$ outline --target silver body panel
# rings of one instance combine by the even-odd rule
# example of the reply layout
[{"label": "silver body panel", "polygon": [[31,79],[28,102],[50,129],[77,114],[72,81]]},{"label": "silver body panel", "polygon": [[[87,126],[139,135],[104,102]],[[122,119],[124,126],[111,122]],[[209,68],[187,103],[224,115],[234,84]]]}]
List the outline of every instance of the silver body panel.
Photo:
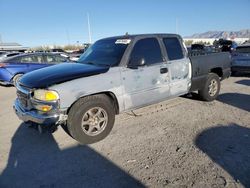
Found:
[{"label": "silver body panel", "polygon": [[[182,42],[181,36],[169,34],[161,34],[157,35],[151,34],[153,35],[143,35],[133,36],[118,66],[110,68],[107,72],[80,78],[53,85],[46,89],[57,91],[59,98],[56,108],[57,110],[53,117],[47,116],[42,116],[37,112],[33,114],[28,110],[22,109],[18,102],[15,103],[14,108],[19,118],[25,121],[33,121],[42,124],[51,120],[57,124],[61,124],[66,122],[68,109],[78,100],[86,96],[109,92],[113,94],[117,100],[119,109],[119,113],[126,111],[135,109],[188,93],[191,87],[192,69],[190,60],[187,55],[187,51],[185,46]],[[161,50],[163,62],[162,62],[148,66],[140,66],[135,69],[128,67],[130,54],[137,41],[149,37],[154,37],[158,40]],[[182,47],[184,58],[172,61],[169,61],[162,39],[164,37],[176,37],[183,44]],[[30,94],[25,94],[28,96],[29,102],[32,102]],[[20,92],[25,93],[25,90]]]},{"label": "silver body panel", "polygon": [[[60,97],[60,109],[65,110],[72,106],[79,98],[90,95],[107,92],[113,93],[118,102],[119,108],[119,112],[128,111],[126,110],[134,109],[170,98],[188,93],[191,85],[191,64],[189,58],[184,58],[184,59],[168,63],[163,62],[155,65],[140,67],[137,69],[132,69],[125,67],[116,67],[112,68],[106,73],[88,77],[81,78],[55,85],[49,88],[58,92]],[[169,71],[167,73],[161,74],[159,69],[167,67]]]}]

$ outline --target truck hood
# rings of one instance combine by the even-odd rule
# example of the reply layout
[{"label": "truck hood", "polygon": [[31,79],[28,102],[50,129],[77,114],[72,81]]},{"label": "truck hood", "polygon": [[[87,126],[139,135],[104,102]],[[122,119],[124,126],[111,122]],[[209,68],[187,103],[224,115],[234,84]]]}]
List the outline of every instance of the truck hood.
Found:
[{"label": "truck hood", "polygon": [[75,79],[84,77],[91,76],[107,72],[109,69],[109,67],[107,67],[92,65],[76,63],[65,63],[61,64],[36,70],[26,74],[19,79],[19,84],[25,87],[30,88],[46,88],[53,85],[58,84]]}]

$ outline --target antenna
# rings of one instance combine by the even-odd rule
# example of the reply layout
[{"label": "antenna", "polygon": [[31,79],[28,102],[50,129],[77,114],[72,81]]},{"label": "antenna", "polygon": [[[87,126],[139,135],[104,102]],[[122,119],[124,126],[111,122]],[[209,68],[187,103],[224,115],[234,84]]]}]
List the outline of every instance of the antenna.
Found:
[{"label": "antenna", "polygon": [[88,29],[89,38],[89,42],[91,45],[92,41],[91,32],[90,28],[90,24],[89,13],[87,13]]}]

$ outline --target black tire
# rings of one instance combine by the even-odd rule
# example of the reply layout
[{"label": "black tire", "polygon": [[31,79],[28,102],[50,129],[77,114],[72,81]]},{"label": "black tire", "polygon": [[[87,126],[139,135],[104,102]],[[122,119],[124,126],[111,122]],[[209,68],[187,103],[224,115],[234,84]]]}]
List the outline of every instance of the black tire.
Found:
[{"label": "black tire", "polygon": [[[98,95],[89,96],[79,99],[71,108],[68,114],[68,116],[67,127],[68,131],[73,138],[82,144],[91,144],[99,141],[105,138],[111,131],[113,127],[115,120],[115,109],[113,104],[109,97],[105,95],[102,94]],[[90,130],[90,127],[95,125],[91,125],[92,122],[87,125],[83,129],[82,120],[83,122],[85,116],[87,116],[88,117],[86,121],[86,122],[90,122],[93,118],[89,115],[88,116],[88,112],[95,108],[100,109],[101,113],[102,116],[106,115],[103,119],[107,118],[103,125],[105,124],[104,128],[99,128],[103,130],[99,133],[95,135],[88,135],[91,134],[95,134],[90,131],[90,133],[85,133],[87,132],[86,127]],[[99,127],[101,127],[100,124],[102,123],[99,123]],[[98,132],[97,128],[95,132]]]},{"label": "black tire", "polygon": [[23,74],[16,74],[12,79],[13,84],[15,87],[17,82],[21,77],[22,75],[23,77]]},{"label": "black tire", "polygon": [[[218,75],[214,73],[209,73],[207,80],[203,88],[202,89],[198,91],[199,95],[200,96],[202,100],[207,101],[211,101],[215,100],[218,96],[220,91],[220,79]],[[215,83],[216,85],[213,91],[212,93],[209,89],[211,84],[212,84]]]}]

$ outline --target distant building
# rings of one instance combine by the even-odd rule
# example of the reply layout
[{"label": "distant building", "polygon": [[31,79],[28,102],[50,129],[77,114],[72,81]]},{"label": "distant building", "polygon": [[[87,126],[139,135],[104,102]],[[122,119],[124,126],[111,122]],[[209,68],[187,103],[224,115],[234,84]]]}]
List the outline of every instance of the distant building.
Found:
[{"label": "distant building", "polygon": [[[205,42],[210,44],[212,45],[215,40],[219,40],[219,38],[184,38],[184,40],[185,42],[190,41],[188,42],[192,41],[192,45],[193,44],[201,42],[205,43]],[[240,44],[244,43],[244,42],[249,40],[249,38],[239,38],[229,39],[231,38],[227,39],[230,40],[234,41],[238,44]]]},{"label": "distant building", "polygon": [[18,51],[23,52],[27,50],[28,48],[29,47],[24,47],[21,45],[17,43],[0,43],[0,51]]}]

